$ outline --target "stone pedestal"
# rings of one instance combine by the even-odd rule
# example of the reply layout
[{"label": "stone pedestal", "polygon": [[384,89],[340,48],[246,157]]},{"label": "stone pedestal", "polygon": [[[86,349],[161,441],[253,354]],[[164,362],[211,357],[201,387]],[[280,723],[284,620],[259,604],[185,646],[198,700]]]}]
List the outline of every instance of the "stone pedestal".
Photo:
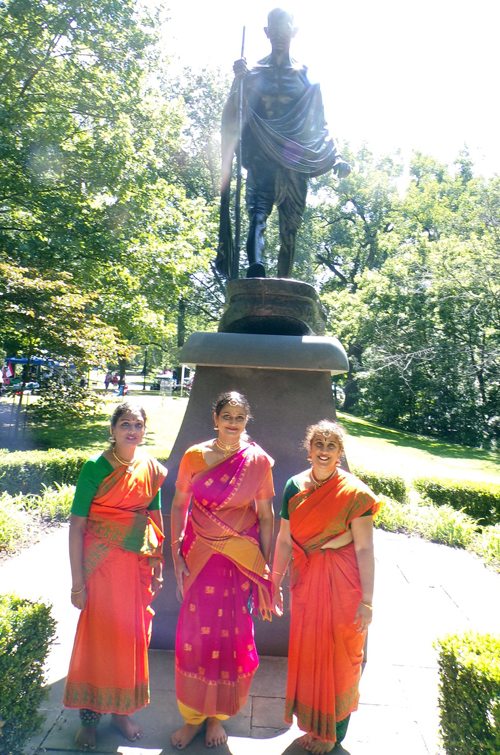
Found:
[{"label": "stone pedestal", "polygon": [[[248,398],[254,418],[247,426],[248,434],[275,459],[274,476],[276,493],[274,510],[279,513],[284,484],[289,477],[307,467],[307,452],[301,447],[307,426],[324,418],[336,418],[331,385],[331,375],[343,373],[349,368],[346,354],[338,339],[318,336],[293,336],[228,333],[195,333],[189,337],[180,355],[181,362],[197,367],[185,418],[167,463],[169,473],[162,489],[163,510],[166,516],[165,589],[154,605],[156,616],[153,626],[153,647],[173,648],[179,605],[175,598],[175,583],[170,556],[170,528],[169,513],[179,464],[183,454],[189,446],[215,436],[213,425],[213,406],[220,393],[231,390],[239,391]],[[270,623],[256,620],[256,635],[259,652],[272,655],[287,655],[288,621],[287,617]]]},{"label": "stone pedestal", "polygon": [[290,279],[256,278],[229,280],[226,290],[226,306],[218,328],[219,332],[276,335],[291,335],[295,336],[323,334],[325,329],[326,317],[317,293],[314,287],[304,282]]}]

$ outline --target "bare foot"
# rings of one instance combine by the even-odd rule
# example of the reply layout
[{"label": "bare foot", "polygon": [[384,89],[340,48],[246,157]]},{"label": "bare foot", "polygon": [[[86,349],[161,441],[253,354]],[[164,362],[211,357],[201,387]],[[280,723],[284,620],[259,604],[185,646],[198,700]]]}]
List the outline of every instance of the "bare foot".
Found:
[{"label": "bare foot", "polygon": [[326,742],[316,738],[312,733],[308,733],[299,738],[299,742],[303,748],[314,755],[324,755],[330,752],[335,748],[336,744],[335,742]]},{"label": "bare foot", "polygon": [[95,750],[95,738],[96,726],[84,726],[80,725],[75,736],[75,744],[79,750],[84,751],[91,750]]},{"label": "bare foot", "polygon": [[196,725],[192,724],[186,724],[174,733],[171,737],[171,742],[174,747],[180,750],[183,749],[189,745],[197,734],[203,729],[205,722],[200,723]]},{"label": "bare foot", "polygon": [[205,743],[208,748],[215,748],[227,742],[227,735],[222,725],[220,720],[214,717],[208,717],[206,723],[206,728]]},{"label": "bare foot", "polygon": [[135,741],[141,739],[143,735],[142,728],[127,715],[112,714],[111,719],[111,723],[130,741]]}]

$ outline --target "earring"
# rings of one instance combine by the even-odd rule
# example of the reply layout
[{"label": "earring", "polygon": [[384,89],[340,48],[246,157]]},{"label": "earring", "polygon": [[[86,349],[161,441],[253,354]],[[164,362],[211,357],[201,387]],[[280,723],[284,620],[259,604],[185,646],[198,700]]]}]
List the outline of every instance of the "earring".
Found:
[{"label": "earring", "polygon": [[213,429],[216,430],[218,430],[219,429],[217,425],[215,425]]},{"label": "earring", "polygon": [[113,445],[115,442],[116,444],[116,438],[112,435],[110,435],[109,439],[109,443]]}]

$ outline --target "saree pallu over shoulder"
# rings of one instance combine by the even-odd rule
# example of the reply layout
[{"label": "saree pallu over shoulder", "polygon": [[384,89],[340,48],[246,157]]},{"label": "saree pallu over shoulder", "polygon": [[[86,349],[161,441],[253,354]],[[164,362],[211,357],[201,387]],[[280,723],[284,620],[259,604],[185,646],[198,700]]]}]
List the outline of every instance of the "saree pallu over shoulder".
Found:
[{"label": "saree pallu over shoulder", "polygon": [[307,567],[310,556],[322,548],[324,544],[347,531],[352,520],[371,510],[373,516],[380,509],[380,502],[370,489],[353,475],[340,469],[336,476],[327,483],[317,489],[311,488],[301,491],[291,498],[289,505],[290,525],[292,533],[293,557],[291,580],[293,586]]},{"label": "saree pallu over shoulder", "polygon": [[115,547],[138,554],[149,557],[152,564],[163,559],[162,552],[163,534],[148,515],[147,506],[153,499],[166,476],[167,470],[153,459],[147,457],[134,465],[131,472],[127,472],[125,466],[116,469],[99,485],[91,505],[87,521],[84,560],[84,577],[86,582]]},{"label": "saree pallu over shoulder", "polygon": [[273,463],[272,459],[257,445],[251,444],[230,457],[197,474],[193,481],[193,507],[189,517],[182,548],[182,552],[191,575],[185,581],[185,590],[187,591],[213,553],[219,553],[232,561],[254,584],[251,601],[252,607],[260,613],[262,617],[271,620],[271,574],[260,549],[258,521],[253,505],[253,501]]}]

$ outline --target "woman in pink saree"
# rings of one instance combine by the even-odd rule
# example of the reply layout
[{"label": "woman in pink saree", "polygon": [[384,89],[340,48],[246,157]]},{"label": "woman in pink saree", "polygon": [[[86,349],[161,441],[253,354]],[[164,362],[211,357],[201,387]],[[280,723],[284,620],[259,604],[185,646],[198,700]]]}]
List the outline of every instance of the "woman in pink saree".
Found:
[{"label": "woman in pink saree", "polygon": [[272,471],[273,460],[257,445],[244,440],[245,426],[251,415],[247,400],[237,392],[222,394],[215,407],[214,420],[218,434],[216,438],[189,448],[181,461],[172,508],[172,553],[178,586],[183,599],[177,630],[176,645],[176,692],[179,708],[186,723],[170,738],[175,748],[183,750],[204,727],[207,747],[217,747],[228,740],[221,721],[235,715],[245,705],[258,663],[251,612],[259,612],[263,618],[271,619],[271,577],[268,565],[271,547],[273,524],[272,498],[274,494]]}]

